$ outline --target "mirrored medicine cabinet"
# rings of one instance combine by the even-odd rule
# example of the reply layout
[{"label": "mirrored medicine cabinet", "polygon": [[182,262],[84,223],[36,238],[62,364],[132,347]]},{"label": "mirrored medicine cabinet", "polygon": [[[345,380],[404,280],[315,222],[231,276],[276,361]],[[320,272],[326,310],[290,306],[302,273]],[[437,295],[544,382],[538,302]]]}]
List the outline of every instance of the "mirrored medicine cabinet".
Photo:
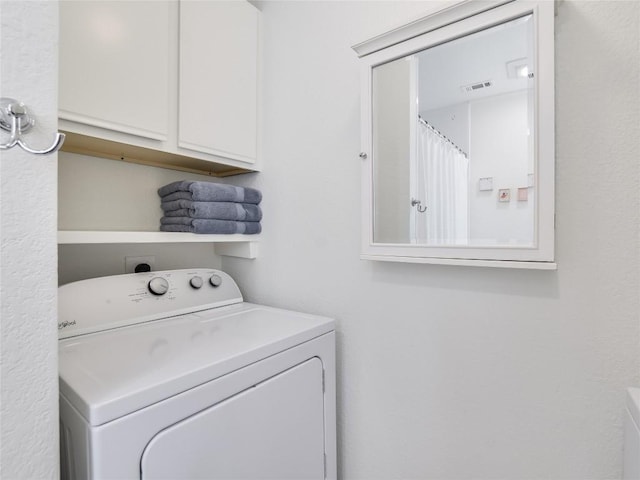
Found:
[{"label": "mirrored medicine cabinet", "polygon": [[545,269],[555,269],[554,256],[554,5],[552,1],[489,1],[467,0],[352,47],[362,61],[362,258],[372,260]]}]

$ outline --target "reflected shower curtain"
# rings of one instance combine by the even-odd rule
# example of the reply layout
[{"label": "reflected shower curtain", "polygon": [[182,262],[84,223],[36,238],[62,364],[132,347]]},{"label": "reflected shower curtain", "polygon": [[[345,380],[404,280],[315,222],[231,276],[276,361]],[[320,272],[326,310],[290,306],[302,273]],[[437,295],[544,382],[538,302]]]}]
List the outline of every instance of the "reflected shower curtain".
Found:
[{"label": "reflected shower curtain", "polygon": [[415,208],[415,241],[420,244],[443,245],[468,244],[469,221],[468,216],[469,166],[467,157],[463,154],[449,141],[431,128],[419,121],[418,130],[417,169],[418,175],[416,197],[428,209],[422,214]]}]

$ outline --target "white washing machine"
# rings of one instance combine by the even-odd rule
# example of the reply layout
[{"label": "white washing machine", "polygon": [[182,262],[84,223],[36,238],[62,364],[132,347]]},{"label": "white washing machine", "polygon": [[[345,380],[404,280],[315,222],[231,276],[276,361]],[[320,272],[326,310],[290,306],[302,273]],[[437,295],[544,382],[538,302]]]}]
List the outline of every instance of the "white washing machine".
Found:
[{"label": "white washing machine", "polygon": [[624,463],[623,468],[624,476],[624,480],[640,480],[640,388],[630,388],[627,390],[626,403],[626,407],[624,423]]},{"label": "white washing machine", "polygon": [[236,283],[227,273],[211,269],[191,269],[111,276],[67,284],[59,288],[59,363],[61,442],[61,474],[65,479],[251,479],[336,479],[335,368],[335,345],[334,322],[330,319],[244,302]]}]

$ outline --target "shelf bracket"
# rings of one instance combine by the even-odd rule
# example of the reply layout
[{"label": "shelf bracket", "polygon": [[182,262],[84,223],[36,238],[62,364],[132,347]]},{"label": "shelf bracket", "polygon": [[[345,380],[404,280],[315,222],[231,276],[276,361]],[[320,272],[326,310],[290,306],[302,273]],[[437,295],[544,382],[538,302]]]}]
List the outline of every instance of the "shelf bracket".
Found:
[{"label": "shelf bracket", "polygon": [[228,243],[216,243],[214,248],[217,255],[241,258],[252,259],[257,258],[258,242],[246,241],[248,242]]}]

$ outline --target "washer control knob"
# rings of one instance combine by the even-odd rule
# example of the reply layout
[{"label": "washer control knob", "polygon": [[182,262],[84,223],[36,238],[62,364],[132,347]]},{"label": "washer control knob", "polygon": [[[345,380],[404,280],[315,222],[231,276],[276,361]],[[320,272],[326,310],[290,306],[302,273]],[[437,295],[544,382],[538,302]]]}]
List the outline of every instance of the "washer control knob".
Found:
[{"label": "washer control knob", "polygon": [[217,287],[220,286],[222,282],[222,278],[220,275],[214,274],[210,277],[209,281],[210,283],[213,287]]},{"label": "washer control knob", "polygon": [[203,281],[201,277],[199,276],[195,276],[190,279],[190,285],[195,289],[199,289],[202,287],[203,283]]},{"label": "washer control knob", "polygon": [[154,277],[149,281],[148,286],[149,291],[153,294],[159,296],[163,295],[168,292],[169,287],[169,283],[165,278],[159,277]]}]

